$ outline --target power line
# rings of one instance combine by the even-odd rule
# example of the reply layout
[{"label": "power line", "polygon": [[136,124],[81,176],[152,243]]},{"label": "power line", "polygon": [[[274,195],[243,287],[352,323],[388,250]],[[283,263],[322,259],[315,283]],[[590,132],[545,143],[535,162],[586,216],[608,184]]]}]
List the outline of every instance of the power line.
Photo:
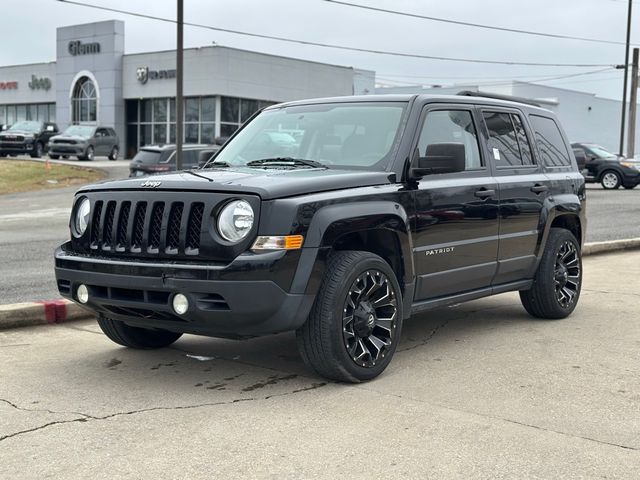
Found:
[{"label": "power line", "polygon": [[[580,68],[597,67],[613,67],[615,64],[581,64],[559,63],[529,62],[476,59],[414,54],[383,50],[360,48],[334,44],[315,42],[270,35],[242,31],[189,22],[184,22],[184,25],[220,32],[285,42],[306,45],[364,53],[368,53],[408,58],[412,58],[469,63],[510,65],[527,66],[562,67],[576,67]],[[55,0],[62,3],[69,4],[127,15],[170,23],[177,23],[173,19],[96,5],[84,3],[72,0]]]},{"label": "power line", "polygon": [[625,45],[625,42],[616,41],[574,36],[533,31],[475,23],[417,14],[358,4],[340,0],[321,0],[328,3],[357,8],[372,11],[438,22],[458,25],[506,32],[546,37],[551,38],[582,41],[618,45]]}]

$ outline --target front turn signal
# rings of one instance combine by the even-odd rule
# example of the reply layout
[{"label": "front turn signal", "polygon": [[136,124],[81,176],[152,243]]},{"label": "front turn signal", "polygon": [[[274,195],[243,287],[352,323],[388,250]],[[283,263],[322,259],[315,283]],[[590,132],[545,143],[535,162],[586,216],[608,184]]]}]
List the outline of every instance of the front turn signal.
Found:
[{"label": "front turn signal", "polygon": [[303,235],[288,235],[286,236],[259,236],[255,241],[252,247],[252,250],[290,250],[301,249],[304,239]]}]

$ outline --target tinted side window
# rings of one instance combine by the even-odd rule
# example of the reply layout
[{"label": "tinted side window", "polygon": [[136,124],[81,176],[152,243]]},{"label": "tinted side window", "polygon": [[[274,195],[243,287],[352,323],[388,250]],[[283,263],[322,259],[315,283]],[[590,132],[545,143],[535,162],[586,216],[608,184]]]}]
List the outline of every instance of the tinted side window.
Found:
[{"label": "tinted side window", "polygon": [[535,133],[538,148],[541,158],[543,164],[550,167],[571,166],[570,156],[558,126],[553,119],[536,115],[531,115],[530,120]]},{"label": "tinted side window", "polygon": [[198,165],[198,158],[200,151],[191,149],[193,150],[187,150],[183,151],[183,165],[184,169],[193,167]]},{"label": "tinted side window", "polygon": [[442,111],[430,111],[425,118],[418,144],[419,155],[422,157],[426,155],[426,152],[429,145],[442,143],[454,143],[465,145],[466,166],[466,170],[481,168],[482,164],[480,155],[476,130],[471,112],[464,110],[442,110]]},{"label": "tinted side window", "polygon": [[489,135],[488,145],[490,153],[494,160],[495,164],[499,167],[521,166],[526,164],[521,155],[515,128],[511,119],[512,115],[504,112],[492,112],[484,111],[483,116]]},{"label": "tinted side window", "polygon": [[116,134],[114,130],[109,128],[110,129],[107,129],[109,135],[113,137],[116,137]]},{"label": "tinted side window", "polygon": [[105,129],[101,128],[102,129],[97,129],[95,135],[96,137],[100,137],[107,136],[107,132]]},{"label": "tinted side window", "polygon": [[525,128],[519,115],[512,114],[511,117],[514,125],[519,147],[523,165],[534,165],[531,149],[530,143],[527,137]]}]

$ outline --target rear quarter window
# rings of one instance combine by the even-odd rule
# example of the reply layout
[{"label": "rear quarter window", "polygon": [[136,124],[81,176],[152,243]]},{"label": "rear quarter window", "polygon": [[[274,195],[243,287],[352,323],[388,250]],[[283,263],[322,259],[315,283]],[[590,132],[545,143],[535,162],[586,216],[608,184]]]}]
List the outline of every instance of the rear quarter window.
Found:
[{"label": "rear quarter window", "polygon": [[530,115],[530,122],[535,134],[537,147],[541,157],[541,162],[544,166],[551,167],[560,167],[571,166],[571,162],[570,155],[558,125],[552,118],[535,115]]}]

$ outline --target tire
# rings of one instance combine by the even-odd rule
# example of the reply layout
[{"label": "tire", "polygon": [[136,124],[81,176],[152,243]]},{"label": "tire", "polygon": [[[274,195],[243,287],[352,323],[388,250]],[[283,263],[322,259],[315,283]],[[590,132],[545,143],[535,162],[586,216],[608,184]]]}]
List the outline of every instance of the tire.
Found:
[{"label": "tire", "polygon": [[42,143],[40,142],[36,142],[34,146],[34,150],[32,154],[30,156],[33,158],[41,158],[44,152],[44,147]]},{"label": "tire", "polygon": [[94,147],[92,146],[88,146],[86,151],[84,155],[82,156],[78,156],[79,161],[80,160],[89,161],[93,161],[94,159]]},{"label": "tire", "polygon": [[403,315],[401,290],[395,275],[388,263],[373,253],[357,251],[339,251],[330,256],[321,286],[310,315],[305,324],[296,331],[298,347],[304,362],[318,374],[332,380],[355,383],[372,379],[381,374],[390,362],[400,339]]},{"label": "tire", "polygon": [[618,189],[621,185],[622,181],[618,173],[612,170],[608,170],[602,173],[600,183],[604,189]]},{"label": "tire", "polygon": [[49,158],[55,160],[59,159],[60,157],[59,155],[51,154],[49,154]]},{"label": "tire", "polygon": [[108,157],[109,160],[114,161],[118,159],[119,151],[119,150],[117,146],[114,146],[111,151],[111,152]]},{"label": "tire", "polygon": [[149,329],[135,327],[128,325],[123,322],[115,320],[99,315],[98,318],[98,323],[102,331],[109,339],[118,344],[126,347],[138,349],[153,349],[162,348],[172,344],[182,336],[182,334],[163,330]]},{"label": "tire", "polygon": [[62,159],[68,159],[69,157],[69,155],[62,155]]},{"label": "tire", "polygon": [[564,318],[571,314],[577,305],[580,295],[582,283],[582,257],[580,247],[574,235],[569,230],[558,228],[552,228],[549,235],[541,261],[535,274],[532,287],[528,290],[520,292],[520,298],[523,305],[529,314],[535,317],[545,319],[559,319]]}]

